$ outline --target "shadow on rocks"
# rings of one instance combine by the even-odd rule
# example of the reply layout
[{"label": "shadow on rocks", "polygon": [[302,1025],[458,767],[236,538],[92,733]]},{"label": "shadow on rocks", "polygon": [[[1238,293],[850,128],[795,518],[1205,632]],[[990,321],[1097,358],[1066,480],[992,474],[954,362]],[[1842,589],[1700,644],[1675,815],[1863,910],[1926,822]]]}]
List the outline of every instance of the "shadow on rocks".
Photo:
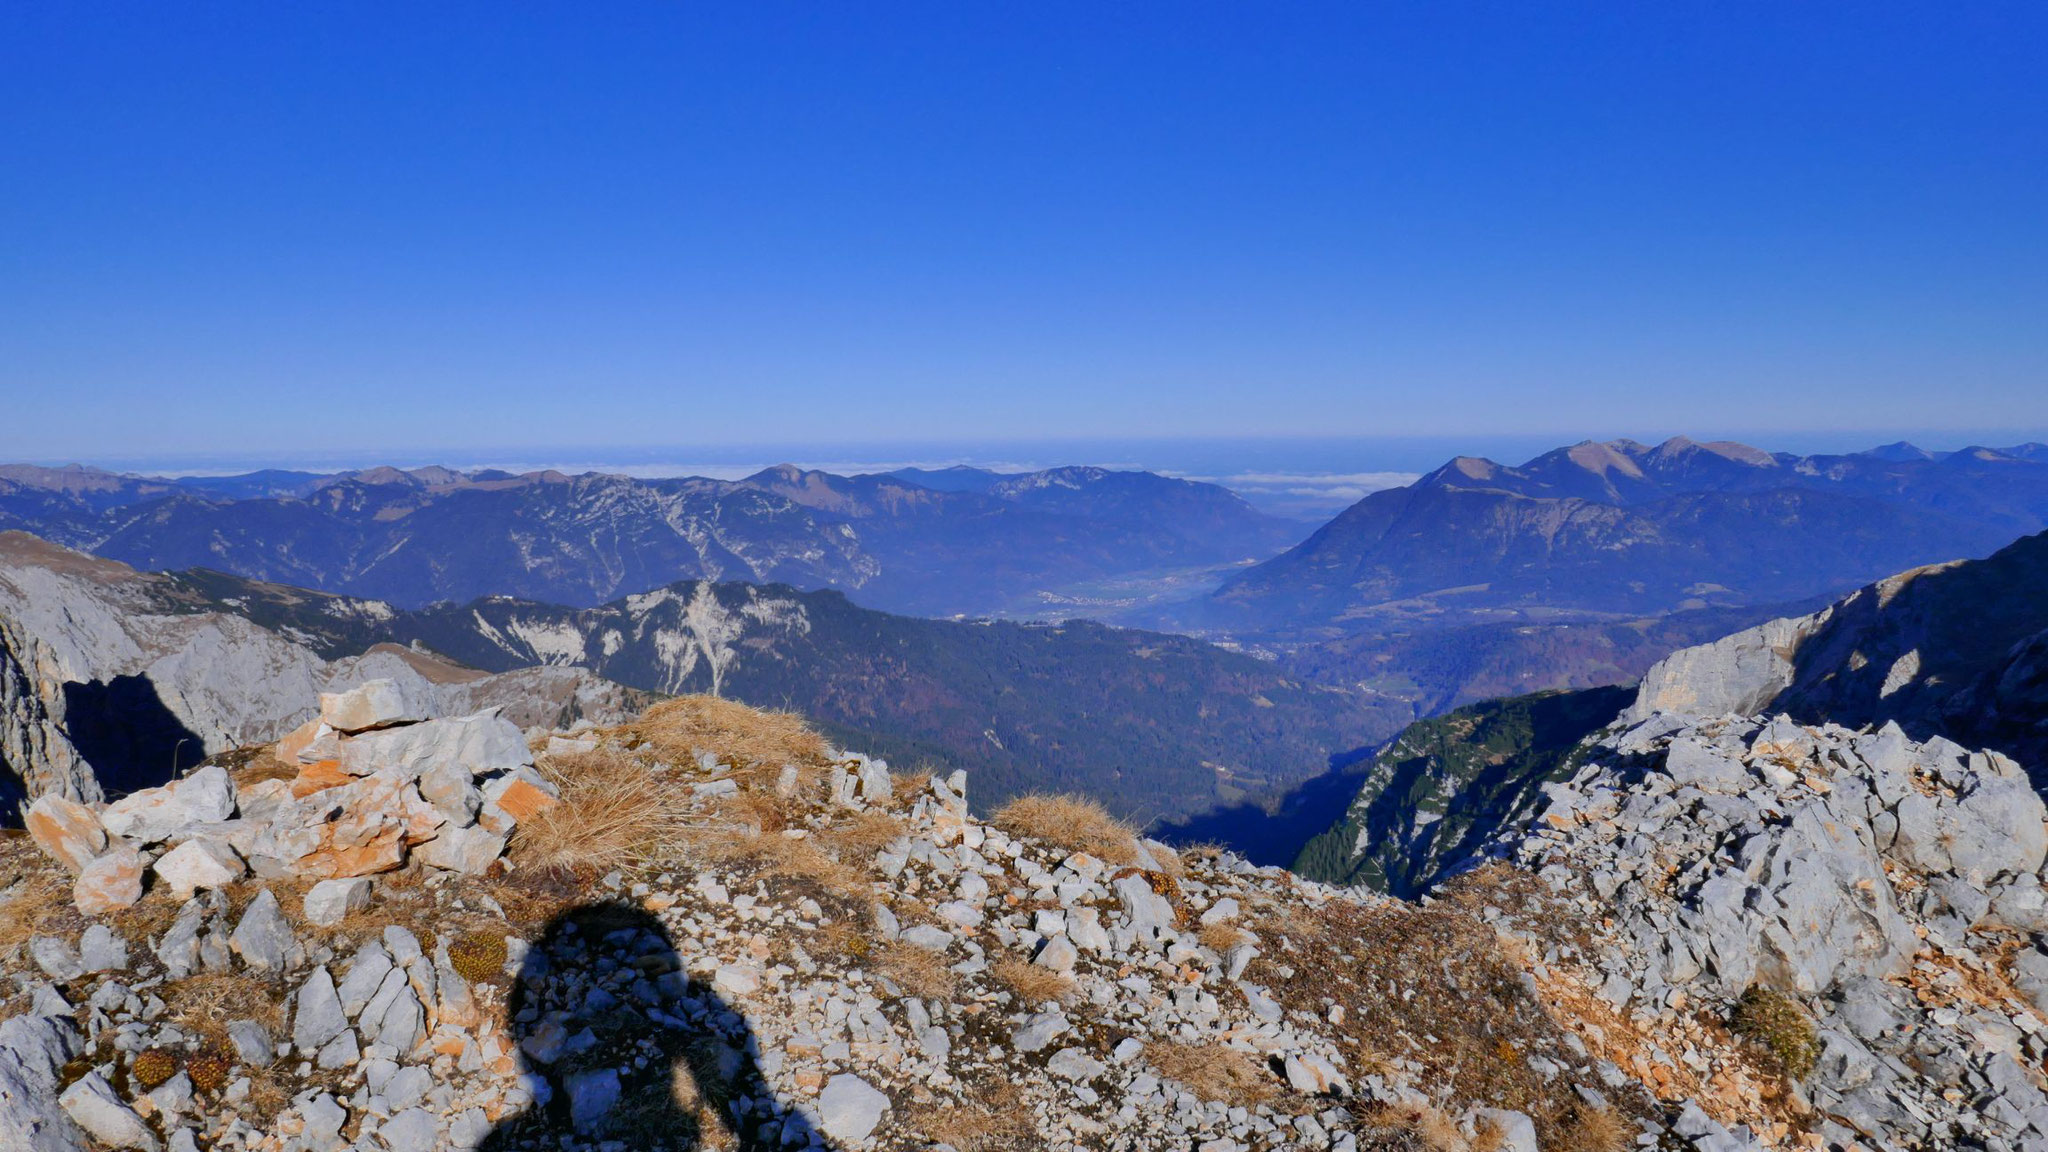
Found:
[{"label": "shadow on rocks", "polygon": [[780,1103],[760,1072],[758,1044],[745,1018],[707,986],[691,981],[666,929],[656,917],[628,904],[606,903],[579,906],[554,918],[529,949],[510,994],[508,1015],[533,1105],[502,1122],[479,1147],[486,1152],[616,1145],[637,1152],[707,1148],[755,1150],[822,1148],[830,1146],[808,1117]]}]

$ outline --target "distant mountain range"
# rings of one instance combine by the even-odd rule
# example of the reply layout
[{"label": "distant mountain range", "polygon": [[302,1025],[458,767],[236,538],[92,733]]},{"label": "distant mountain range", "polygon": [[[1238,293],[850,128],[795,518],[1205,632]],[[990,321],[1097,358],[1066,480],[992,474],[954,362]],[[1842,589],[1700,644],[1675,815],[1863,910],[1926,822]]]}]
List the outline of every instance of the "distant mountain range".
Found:
[{"label": "distant mountain range", "polygon": [[1625,440],[1561,448],[1514,468],[1471,456],[1454,460],[1411,485],[1369,494],[1295,548],[1229,579],[1203,604],[1180,609],[1179,625],[1295,641],[1484,624],[1616,619],[1705,608],[1777,604],[1842,591],[1892,571],[1930,562],[1981,555],[2048,525],[2048,447],[2032,444],[2001,450],[1975,448],[1936,456],[1901,443],[1862,454],[1805,457],[1769,453],[1742,445],[1674,439],[1653,447]]},{"label": "distant mountain range", "polygon": [[1145,473],[1074,467],[1011,475],[964,468],[847,477],[781,465],[736,482],[697,478],[647,480],[615,475],[379,468],[330,475],[268,470],[239,476],[166,480],[88,469],[0,465],[0,529],[14,528],[151,571],[207,567],[258,579],[377,599],[408,607],[502,594],[585,607],[686,579],[743,580],[842,590],[871,606],[925,616],[1031,614],[1049,604],[1072,603],[1094,583],[1239,566],[1273,555],[1301,536],[1302,525],[1260,513],[1226,488]]}]

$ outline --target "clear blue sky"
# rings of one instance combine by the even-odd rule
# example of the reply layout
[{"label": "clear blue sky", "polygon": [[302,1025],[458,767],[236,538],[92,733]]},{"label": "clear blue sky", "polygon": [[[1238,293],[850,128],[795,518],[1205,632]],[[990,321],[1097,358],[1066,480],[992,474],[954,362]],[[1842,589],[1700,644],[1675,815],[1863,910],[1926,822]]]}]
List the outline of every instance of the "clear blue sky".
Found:
[{"label": "clear blue sky", "polygon": [[0,21],[0,458],[556,443],[586,445],[1167,435],[1646,435],[1678,430],[2040,429],[2048,409],[2048,4],[1714,3],[971,4],[11,3]]}]

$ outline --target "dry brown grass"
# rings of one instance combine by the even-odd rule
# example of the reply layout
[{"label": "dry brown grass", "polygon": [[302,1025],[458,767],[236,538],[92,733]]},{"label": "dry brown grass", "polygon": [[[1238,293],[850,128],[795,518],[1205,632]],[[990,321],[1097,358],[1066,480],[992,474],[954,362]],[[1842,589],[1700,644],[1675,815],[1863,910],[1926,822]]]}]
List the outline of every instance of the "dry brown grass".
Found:
[{"label": "dry brown grass", "polygon": [[1559,1135],[1554,1145],[1560,1152],[1623,1152],[1636,1146],[1636,1130],[1613,1109],[1583,1105],[1571,1113],[1561,1122]]},{"label": "dry brown grass", "polygon": [[795,713],[761,710],[717,697],[694,695],[667,700],[648,709],[637,721],[623,727],[620,731],[647,744],[671,763],[694,766],[697,752],[709,751],[740,768],[779,768],[783,763],[816,766],[825,762],[827,743]]},{"label": "dry brown grass", "polygon": [[1187,1044],[1175,1042],[1154,1042],[1144,1045],[1144,1059],[1164,1078],[1175,1081],[1203,1100],[1223,1102],[1235,1106],[1254,1106],[1271,1098],[1277,1093],[1271,1070],[1254,1054],[1220,1044]]},{"label": "dry brown grass", "polygon": [[1201,926],[1197,932],[1197,939],[1201,945],[1220,955],[1251,939],[1251,934],[1236,925],[1226,922],[1217,922]]},{"label": "dry brown grass", "polygon": [[822,844],[849,865],[868,866],[882,849],[905,834],[907,825],[900,817],[884,812],[870,809],[836,823],[818,835]]},{"label": "dry brown grass", "polygon": [[906,1111],[904,1127],[927,1143],[948,1145],[963,1152],[1002,1152],[1043,1148],[1030,1123],[1031,1111],[1021,1089],[1009,1080],[969,1081],[960,1100],[915,1104]]},{"label": "dry brown grass", "polygon": [[539,769],[560,789],[560,802],[535,813],[516,827],[510,847],[511,857],[522,867],[571,870],[585,868],[598,871],[638,866],[675,853],[694,818],[687,810],[688,791],[654,772],[644,761],[613,749],[552,758]]},{"label": "dry brown grass", "polygon": [[84,926],[72,903],[72,878],[61,867],[43,859],[24,834],[4,841],[10,867],[0,870],[0,889],[9,893],[0,899],[0,957],[8,956],[38,934],[73,934]]},{"label": "dry brown grass", "polygon": [[960,978],[948,966],[943,954],[916,945],[898,941],[890,941],[868,949],[869,963],[875,971],[893,981],[909,995],[929,999],[950,997],[957,988]]},{"label": "dry brown grass", "polygon": [[1011,834],[1031,837],[1072,852],[1084,852],[1114,866],[1127,867],[1140,862],[1134,828],[1112,816],[1104,807],[1090,798],[1068,794],[1024,796],[1009,801],[995,812],[992,823]]},{"label": "dry brown grass", "polygon": [[282,1005],[271,998],[269,985],[240,973],[198,973],[183,980],[167,982],[160,988],[171,1021],[216,1043],[226,1043],[226,1025],[233,1020],[251,1019],[259,1022],[276,1035],[285,1023]]},{"label": "dry brown grass", "polygon": [[1061,973],[1012,957],[1007,957],[995,961],[989,968],[991,978],[1011,990],[1027,1005],[1035,1006],[1050,1001],[1065,1003],[1075,995],[1077,989],[1074,981]]}]

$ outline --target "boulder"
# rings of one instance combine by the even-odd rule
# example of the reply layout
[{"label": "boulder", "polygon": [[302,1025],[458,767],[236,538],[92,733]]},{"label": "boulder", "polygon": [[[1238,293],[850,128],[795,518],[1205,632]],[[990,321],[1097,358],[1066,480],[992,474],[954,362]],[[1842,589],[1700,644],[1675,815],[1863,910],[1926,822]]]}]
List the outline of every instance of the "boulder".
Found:
[{"label": "boulder", "polygon": [[108,837],[98,817],[85,805],[56,794],[46,794],[30,805],[25,814],[25,826],[33,842],[45,853],[74,873],[79,872],[107,847]]},{"label": "boulder", "polygon": [[206,765],[181,780],[160,787],[139,791],[109,805],[101,814],[100,820],[110,834],[144,844],[161,843],[178,835],[193,826],[217,823],[229,819],[235,812],[235,788],[225,769],[218,765]]},{"label": "boulder", "polygon": [[828,1137],[849,1144],[857,1145],[869,1137],[891,1106],[890,1098],[859,1077],[849,1072],[832,1076],[821,1092],[818,1105],[820,1126]]},{"label": "boulder", "polygon": [[304,908],[306,919],[315,926],[329,927],[339,923],[348,915],[366,909],[370,903],[372,882],[367,878],[325,879],[315,884],[306,894]]},{"label": "boulder", "polygon": [[295,1049],[302,1055],[316,1051],[347,1029],[348,1020],[331,976],[324,965],[316,968],[300,988],[297,999],[292,1038]]},{"label": "boulder", "polygon": [[81,1128],[105,1145],[144,1152],[159,1152],[162,1146],[156,1135],[133,1109],[123,1102],[98,1071],[92,1071],[67,1088],[59,1098],[59,1104]]},{"label": "boulder", "polygon": [[227,843],[210,837],[199,837],[186,841],[157,860],[152,869],[177,900],[187,900],[200,889],[218,889],[244,876],[247,870],[241,859]]},{"label": "boulder", "polygon": [[90,862],[78,876],[73,889],[74,901],[79,911],[88,916],[105,915],[131,906],[141,898],[145,860],[134,848],[124,846],[111,849]]},{"label": "boulder", "polygon": [[264,888],[251,901],[229,939],[230,947],[250,969],[268,972],[281,971],[295,964],[303,951],[283,914],[276,898],[269,888]]},{"label": "boulder", "polygon": [[63,1067],[80,1053],[83,1043],[77,1027],[56,1003],[51,1014],[35,1011],[0,1021],[0,1148],[25,1152],[83,1152],[83,1142],[57,1102]]},{"label": "boulder", "polygon": [[128,948],[126,940],[107,925],[97,923],[87,927],[80,939],[80,962],[85,972],[92,973],[125,970],[128,966]]},{"label": "boulder", "polygon": [[389,772],[413,781],[435,765],[452,763],[465,766],[474,777],[529,766],[533,762],[522,731],[492,709],[467,717],[433,720],[398,728],[369,732],[342,742],[340,761],[345,771],[358,776]]},{"label": "boulder", "polygon": [[350,734],[425,721],[429,710],[426,700],[417,698],[393,679],[374,679],[341,693],[321,693],[320,698],[320,722],[340,733]]},{"label": "boulder", "polygon": [[444,827],[438,836],[420,846],[415,853],[420,860],[433,867],[469,875],[482,874],[503,854],[509,838],[479,825],[467,827]]}]

